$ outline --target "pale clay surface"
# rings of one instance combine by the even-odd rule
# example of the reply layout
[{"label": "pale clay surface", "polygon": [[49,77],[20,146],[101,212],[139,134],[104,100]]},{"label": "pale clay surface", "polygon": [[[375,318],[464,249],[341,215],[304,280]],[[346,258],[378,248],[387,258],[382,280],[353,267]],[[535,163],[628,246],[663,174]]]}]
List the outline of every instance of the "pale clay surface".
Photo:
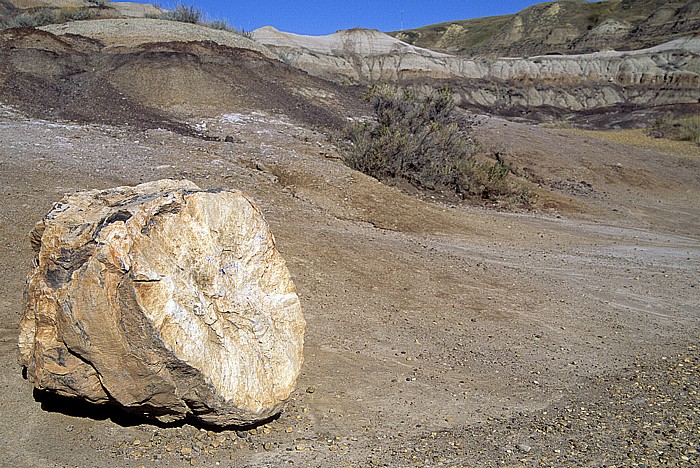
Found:
[{"label": "pale clay surface", "polygon": [[129,18],[127,19],[107,19],[91,20],[49,25],[38,28],[56,35],[75,34],[98,40],[108,47],[132,47],[153,42],[198,41],[212,41],[231,48],[243,48],[253,50],[271,58],[276,56],[264,46],[242,35],[227,31],[214,29],[201,25],[164,20],[141,18]]},{"label": "pale clay surface", "polygon": [[[697,102],[700,83],[699,66],[700,38],[677,39],[648,49],[632,51],[604,51],[588,54],[510,58],[483,58],[475,59],[439,53],[409,45],[379,31],[367,30],[342,31],[326,36],[303,36],[279,31],[271,27],[263,27],[252,32],[253,36],[258,42],[285,57],[288,62],[312,75],[345,83],[361,83],[379,81],[397,81],[419,77],[431,77],[436,79],[485,80],[489,82],[514,82],[525,86],[525,91],[501,92],[504,86],[493,89],[484,85],[468,87],[462,91],[460,98],[469,103],[487,107],[505,103],[512,107],[551,106],[577,110],[590,109],[624,103],[665,105]],[[674,88],[674,93],[659,92],[659,85],[670,85]],[[526,86],[532,82],[551,86]]]},{"label": "pale clay surface", "polygon": [[77,193],[58,203],[33,232],[34,248],[39,247],[37,266],[28,278],[26,311],[20,329],[20,357],[36,387],[101,403],[113,401],[169,422],[190,413],[212,425],[248,424],[277,414],[294,388],[301,366],[305,325],[296,291],[261,212],[242,193],[233,191],[203,191],[189,181],[162,180],[138,186]]}]

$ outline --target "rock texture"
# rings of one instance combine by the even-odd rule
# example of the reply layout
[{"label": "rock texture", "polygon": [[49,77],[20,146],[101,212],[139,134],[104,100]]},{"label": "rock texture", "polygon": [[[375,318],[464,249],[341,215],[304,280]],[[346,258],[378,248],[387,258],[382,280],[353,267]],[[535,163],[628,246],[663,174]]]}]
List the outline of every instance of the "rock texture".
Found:
[{"label": "rock texture", "polygon": [[460,95],[462,105],[479,107],[493,112],[509,115],[520,109],[548,108],[574,112],[596,110],[618,105],[648,107],[697,103],[700,98],[700,38],[677,39],[651,48],[626,52],[610,51],[573,55],[547,55],[523,58],[485,58],[475,59],[439,53],[406,44],[378,31],[358,30],[344,31],[327,36],[317,37],[293,35],[265,27],[252,32],[256,39],[285,58],[288,62],[312,75],[343,83],[367,83],[381,81],[405,83],[447,81]]},{"label": "rock texture", "polygon": [[203,191],[191,182],[165,180],[136,186],[76,193],[57,203],[32,232],[32,243],[37,253],[35,267],[28,277],[25,310],[21,323],[19,341],[20,361],[34,387],[99,403],[116,403],[126,408],[168,422],[191,415],[207,423],[221,426],[254,423],[279,413],[294,388],[301,367],[305,323],[292,280],[261,212],[247,197],[237,191]]},{"label": "rock texture", "polygon": [[366,83],[373,81],[396,81],[403,70],[427,72],[434,76],[449,76],[449,70],[445,69],[444,62],[451,60],[452,56],[413,46],[402,42],[376,30],[356,29],[341,31],[325,36],[305,36],[279,31],[273,27],[267,26],[252,31],[252,37],[259,43],[267,47],[289,64],[303,70],[312,75],[346,84]]}]

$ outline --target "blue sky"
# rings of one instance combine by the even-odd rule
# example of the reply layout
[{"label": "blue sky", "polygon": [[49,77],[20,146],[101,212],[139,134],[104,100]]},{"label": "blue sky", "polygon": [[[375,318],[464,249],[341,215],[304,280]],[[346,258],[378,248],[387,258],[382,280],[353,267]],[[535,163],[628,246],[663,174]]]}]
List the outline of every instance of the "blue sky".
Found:
[{"label": "blue sky", "polygon": [[[239,1],[209,0],[191,1],[178,2],[199,8],[211,19],[224,19],[231,25],[239,29],[252,30],[265,25],[271,25],[282,31],[311,35],[319,35],[330,34],[338,30],[358,27],[378,29],[385,32],[419,27],[431,24],[456,20],[514,13],[542,1],[522,0],[402,0],[356,0],[352,1],[316,0],[286,1],[255,0]],[[169,0],[156,3],[165,8],[171,8],[176,2]],[[154,3],[143,1],[138,3]]]}]

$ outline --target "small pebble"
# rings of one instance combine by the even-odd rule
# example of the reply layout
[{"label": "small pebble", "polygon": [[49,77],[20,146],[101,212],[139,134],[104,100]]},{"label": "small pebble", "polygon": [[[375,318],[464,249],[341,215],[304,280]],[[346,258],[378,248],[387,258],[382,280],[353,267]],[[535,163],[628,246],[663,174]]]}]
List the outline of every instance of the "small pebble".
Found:
[{"label": "small pebble", "polygon": [[526,444],[517,444],[516,447],[518,450],[524,453],[528,453],[531,449],[531,446],[530,446]]}]

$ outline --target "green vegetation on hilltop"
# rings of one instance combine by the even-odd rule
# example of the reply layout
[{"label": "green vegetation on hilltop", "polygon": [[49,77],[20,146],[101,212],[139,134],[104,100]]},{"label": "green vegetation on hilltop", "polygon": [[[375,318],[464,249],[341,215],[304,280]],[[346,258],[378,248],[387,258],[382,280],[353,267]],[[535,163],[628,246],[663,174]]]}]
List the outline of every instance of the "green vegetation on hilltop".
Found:
[{"label": "green vegetation on hilltop", "polygon": [[[16,28],[26,27],[30,28],[43,26],[51,24],[63,23],[71,21],[77,21],[91,19],[96,16],[94,8],[88,7],[84,8],[62,8],[58,9],[48,8],[43,8],[33,11],[20,14],[6,21],[0,22],[0,29],[18,27]],[[94,2],[97,5],[102,5],[103,3]]]},{"label": "green vegetation on hilltop", "polygon": [[239,30],[230,25],[224,20],[217,19],[208,21],[204,19],[205,15],[199,7],[189,6],[179,2],[172,10],[166,10],[157,15],[146,15],[150,18],[181,22],[200,25],[214,29],[223,30],[236,33],[251,38],[250,34]]},{"label": "green vegetation on hilltop", "polygon": [[53,24],[97,18],[99,12],[110,10],[109,4],[111,0],[88,0],[82,6],[60,7],[50,7],[30,8],[22,10],[17,8],[10,2],[0,2],[0,29],[28,27],[30,28],[43,26]]},{"label": "green vegetation on hilltop", "polygon": [[511,20],[511,15],[506,15],[449,22],[432,25],[417,29],[401,31],[389,34],[404,42],[421,47],[449,52],[460,52],[468,50],[490,39]]},{"label": "green vegetation on hilltop", "polygon": [[203,15],[201,9],[181,4],[177,4],[173,10],[168,10],[164,11],[155,18],[161,19],[196,24],[201,23]]},{"label": "green vegetation on hilltop", "polygon": [[560,53],[582,53],[605,49],[628,50],[656,45],[680,36],[696,33],[700,25],[700,3],[695,0],[605,0],[598,2],[590,2],[583,0],[561,0],[554,2],[537,4],[516,14],[456,21],[426,26],[421,28],[393,32],[389,34],[407,43],[434,50],[461,55],[476,56],[521,56]]}]

